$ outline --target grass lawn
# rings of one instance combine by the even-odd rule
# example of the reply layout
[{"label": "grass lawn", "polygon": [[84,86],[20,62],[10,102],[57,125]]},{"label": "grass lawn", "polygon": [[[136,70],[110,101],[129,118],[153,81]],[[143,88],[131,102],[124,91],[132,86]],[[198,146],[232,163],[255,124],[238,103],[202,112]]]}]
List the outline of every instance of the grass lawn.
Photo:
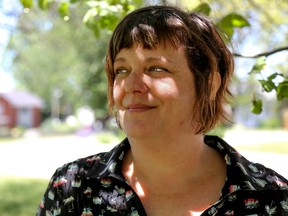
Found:
[{"label": "grass lawn", "polygon": [[35,215],[38,206],[40,202],[46,188],[49,180],[39,179],[34,179],[15,177],[6,177],[0,176],[0,210],[1,216],[16,216],[14,215],[28,216]]}]

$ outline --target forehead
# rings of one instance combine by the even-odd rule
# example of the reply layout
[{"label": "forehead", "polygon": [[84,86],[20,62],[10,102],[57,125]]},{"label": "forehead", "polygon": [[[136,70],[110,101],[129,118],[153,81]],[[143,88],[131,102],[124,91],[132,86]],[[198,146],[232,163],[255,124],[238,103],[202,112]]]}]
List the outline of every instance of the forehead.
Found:
[{"label": "forehead", "polygon": [[117,54],[114,62],[119,62],[130,59],[132,57],[136,57],[140,59],[142,59],[146,61],[153,61],[157,60],[162,61],[164,60],[170,62],[174,62],[177,58],[177,60],[182,59],[186,59],[186,55],[185,55],[183,47],[179,45],[180,46],[176,47],[172,44],[168,42],[164,43],[161,43],[157,45],[153,48],[146,48],[141,45],[142,44],[134,43],[132,47],[128,48],[124,48],[120,50]]}]

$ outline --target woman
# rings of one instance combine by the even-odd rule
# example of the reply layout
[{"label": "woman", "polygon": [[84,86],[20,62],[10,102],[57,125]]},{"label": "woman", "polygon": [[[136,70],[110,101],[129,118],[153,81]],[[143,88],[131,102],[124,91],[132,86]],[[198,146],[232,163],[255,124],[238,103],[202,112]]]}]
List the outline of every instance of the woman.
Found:
[{"label": "woman", "polygon": [[119,125],[127,135],[126,139],[109,152],[95,155],[66,164],[55,172],[39,207],[38,215],[130,215],[169,216],[180,215],[288,215],[288,181],[272,170],[246,160],[224,141],[216,136],[205,136],[205,134],[226,118],[223,106],[230,94],[228,87],[233,71],[233,58],[213,23],[201,15],[185,12],[177,8],[164,6],[151,6],[134,11],[123,19],[113,33],[107,53],[106,64],[109,90],[108,94],[110,110],[115,116]]}]

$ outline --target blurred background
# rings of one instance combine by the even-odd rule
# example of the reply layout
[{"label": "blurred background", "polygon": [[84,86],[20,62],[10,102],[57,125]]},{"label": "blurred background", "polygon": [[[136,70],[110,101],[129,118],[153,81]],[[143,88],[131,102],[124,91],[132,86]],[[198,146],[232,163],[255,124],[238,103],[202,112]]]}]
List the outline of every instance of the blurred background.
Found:
[{"label": "blurred background", "polygon": [[274,169],[288,179],[288,22],[288,1],[284,0],[267,1],[263,0],[209,0],[175,0],[171,1],[159,0],[150,1],[138,0],[33,0],[0,0],[0,211],[2,216],[15,215],[24,216],[34,214],[50,178],[56,168],[70,161],[110,149],[125,137],[107,111],[107,83],[103,65],[108,40],[115,26],[124,15],[143,5],[168,3],[206,14],[223,30],[224,37],[235,57],[236,66],[231,90],[234,96],[226,107],[232,121],[230,124],[221,125],[210,133],[222,137],[250,160],[261,163]]}]

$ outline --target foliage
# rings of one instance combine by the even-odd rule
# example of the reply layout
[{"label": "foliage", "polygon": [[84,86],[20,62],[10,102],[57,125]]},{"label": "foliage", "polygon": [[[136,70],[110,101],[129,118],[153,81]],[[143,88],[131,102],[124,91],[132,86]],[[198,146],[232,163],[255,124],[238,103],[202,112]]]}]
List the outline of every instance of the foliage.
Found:
[{"label": "foliage", "polygon": [[279,118],[272,118],[268,119],[264,119],[259,126],[259,128],[264,129],[271,129],[269,130],[281,129],[281,123]]},{"label": "foliage", "polygon": [[[64,20],[68,20],[70,16],[70,10],[72,4],[78,4],[77,7],[83,7],[88,8],[83,18],[83,22],[85,23],[88,28],[92,29],[92,30],[96,36],[100,35],[102,29],[110,30],[108,31],[112,32],[119,20],[125,15],[136,8],[137,4],[138,6],[143,2],[140,0],[96,0],[72,0],[68,1],[64,0],[63,1],[51,0],[38,0],[38,5],[40,9],[46,10],[52,7],[56,4],[58,11],[60,15]],[[24,8],[32,9],[33,5],[33,0],[20,0]]]},{"label": "foliage", "polygon": [[[258,80],[261,85],[263,90],[266,92],[270,92],[274,90],[276,92],[277,98],[279,101],[285,99],[283,98],[288,98],[288,77],[285,76],[281,73],[276,72],[266,77],[268,78],[264,78],[262,75],[263,78],[259,79]],[[262,57],[258,58],[255,64],[249,74],[260,74],[261,76],[261,73],[264,69],[266,65],[266,57]],[[261,99],[253,99],[252,104],[253,104],[252,111],[252,112],[256,114],[260,114],[262,110],[262,103]],[[278,82],[274,81],[275,79],[281,77],[283,81],[276,83]]]},{"label": "foliage", "polygon": [[[249,26],[239,29],[234,29],[232,41],[237,43],[237,48],[243,53],[234,52],[236,63],[243,62],[241,66],[247,68],[246,73],[249,75],[245,81],[250,82],[249,80],[254,79],[258,81],[258,83],[245,90],[247,97],[253,95],[251,98],[251,111],[255,114],[259,114],[266,109],[264,102],[267,93],[273,93],[279,104],[283,104],[283,106],[288,99],[287,94],[287,83],[288,79],[287,66],[287,61],[283,57],[278,59],[276,58],[280,52],[283,53],[288,51],[287,42],[287,17],[288,1],[267,1],[263,0],[243,1],[237,1],[233,0],[229,1],[216,0],[212,2],[215,20],[219,20],[225,14],[230,14],[235,12],[235,11],[247,20],[249,24]],[[241,71],[245,71],[240,69],[238,65],[236,65],[236,72]],[[248,67],[253,61],[254,63],[251,67],[250,71]],[[246,88],[239,84],[238,88],[242,89]],[[236,98],[242,97],[244,95],[236,95]],[[241,74],[242,79],[243,81],[243,75]]]},{"label": "foliage", "polygon": [[251,111],[256,114],[260,114],[262,111],[263,104],[261,99],[259,99],[253,98],[252,102],[252,106]]},{"label": "foliage", "polygon": [[[262,77],[258,80],[264,92],[268,92],[275,91],[277,100],[280,101],[284,99],[288,99],[288,77],[282,72],[270,72],[267,78],[263,75],[263,71],[265,71],[267,65],[266,62],[267,57],[281,51],[288,50],[288,47],[284,47],[282,48],[278,48],[268,52],[264,52],[253,56],[246,56],[236,53],[235,52],[235,57],[252,58],[256,59],[254,65],[251,70],[248,74],[252,76],[259,75]],[[232,11],[228,14],[221,18],[216,23],[225,34],[227,42],[231,42],[232,39],[235,34],[235,29],[237,32],[237,28],[242,28],[251,26],[248,15],[245,17]],[[255,114],[260,114],[263,110],[263,104],[262,99],[258,97],[254,94],[251,102],[252,106],[250,111]],[[197,11],[201,12],[201,8],[203,8],[205,14],[209,15],[212,10],[206,8],[210,6],[206,4],[208,3],[203,3],[198,6]],[[279,77],[282,78],[280,82],[276,81]]]},{"label": "foliage", "polygon": [[[107,114],[107,83],[103,65],[108,39],[111,33],[119,19],[131,10],[135,8],[140,2],[134,1],[132,5],[128,0],[112,1],[69,1],[38,0],[38,7],[47,13],[36,9],[30,10],[35,5],[34,1],[25,0],[21,2],[25,9],[24,11],[30,13],[24,13],[19,16],[18,25],[11,39],[9,47],[14,53],[13,68],[14,76],[22,88],[27,89],[36,93],[46,101],[46,108],[45,112],[47,116],[64,117],[74,113],[77,108],[84,105],[89,105],[95,112],[96,118],[104,118]],[[90,30],[83,25],[83,22],[93,31],[96,37],[94,37]],[[60,17],[56,15],[60,13]]]},{"label": "foliage", "polygon": [[275,142],[273,143],[266,143],[255,145],[241,145],[237,146],[237,149],[243,151],[263,152],[266,152],[280,154],[288,154],[288,147],[287,142]]},{"label": "foliage", "polygon": [[[68,24],[51,12],[45,14],[34,9],[30,14],[22,14],[19,18],[18,27],[10,41],[10,47],[15,53],[14,63],[12,68],[16,79],[24,88],[36,93],[45,100],[46,108],[47,112],[53,108],[53,101],[58,98],[51,98],[57,92],[60,105],[59,116],[66,116],[71,114],[79,107],[84,104],[90,104],[97,114],[102,115],[106,108],[106,78],[103,72],[103,60],[106,46],[104,38],[104,34],[96,40],[90,32],[82,23],[80,19],[70,19]],[[73,14],[81,14],[81,10],[73,9]],[[93,81],[93,86],[90,82]]]},{"label": "foliage", "polygon": [[245,27],[250,26],[249,22],[244,17],[240,15],[235,13],[232,13],[225,16],[217,23],[216,23],[218,27],[224,31],[227,37],[227,38],[229,42],[232,38],[234,34],[234,29],[237,28],[241,28]]},{"label": "foliage", "polygon": [[225,134],[226,129],[227,129],[225,125],[219,125],[219,126],[215,128],[207,134],[209,135],[213,135],[223,138]]},{"label": "foliage", "polygon": [[[13,69],[16,79],[31,91],[35,92],[45,100],[47,110],[51,110],[51,103],[53,103],[52,95],[57,91],[63,105],[62,109],[59,113],[65,113],[65,109],[73,109],[72,104],[77,105],[81,104],[81,86],[84,75],[78,72],[85,69],[85,63],[78,52],[83,43],[73,43],[80,38],[80,34],[71,34],[71,28],[79,28],[85,36],[85,28],[81,28],[82,24],[78,22],[71,22],[71,25],[64,25],[60,22],[51,22],[50,19],[53,19],[53,14],[43,14],[43,16],[39,16],[39,11],[35,10],[28,15],[23,13],[19,18],[18,30],[16,30],[11,39],[10,47],[12,47],[15,54]],[[87,44],[92,43],[92,40],[86,40]],[[72,38],[68,41],[65,41],[68,37]]]},{"label": "foliage", "polygon": [[12,128],[6,127],[2,127],[4,126],[0,127],[0,138],[17,138],[21,137],[24,133],[25,132],[25,128],[24,128],[20,126]]},{"label": "foliage", "polygon": [[41,134],[48,135],[53,135],[73,133],[80,129],[82,126],[78,123],[77,123],[74,125],[69,125],[68,123],[59,121],[60,120],[53,119],[55,120],[49,119],[45,119],[47,120],[43,121],[39,129],[40,129]]},{"label": "foliage", "polygon": [[[268,57],[276,53],[288,50],[286,43],[286,38],[284,36],[287,32],[286,24],[287,16],[286,10],[288,5],[284,2],[278,3],[272,1],[268,2],[264,0],[244,1],[232,0],[228,2],[223,0],[205,1],[193,2],[183,0],[179,0],[174,3],[195,11],[203,13],[208,16],[222,29],[224,38],[229,44],[236,40],[239,44],[252,43],[257,44],[257,48],[269,49],[269,52],[261,52],[255,55],[245,55],[234,52],[235,57],[244,58],[255,59],[255,63],[250,72],[246,72],[252,77],[259,77],[258,80],[263,92],[270,92],[274,91],[279,102],[288,98],[288,79],[285,73],[286,69],[279,71],[269,71],[267,76],[267,63]],[[72,19],[75,14],[71,13],[74,8],[84,8],[84,14],[82,18],[86,26],[92,30],[97,39],[100,39],[102,45],[106,45],[109,36],[120,18],[141,5],[141,0],[72,0],[68,1],[64,0],[38,0],[38,7],[45,10],[56,8],[61,17],[65,20]],[[102,84],[103,79],[103,68],[99,65],[100,61],[97,61],[98,67],[94,72],[89,72],[83,89],[90,94],[86,97],[93,98],[97,94],[102,95],[96,103],[90,103],[95,108],[99,110],[103,109],[104,100]],[[256,114],[260,114],[263,109],[262,99],[254,94],[251,111]],[[23,6],[30,9],[33,7],[33,0],[20,0]],[[104,56],[104,49],[101,45],[99,49],[99,56]],[[272,32],[276,35],[283,35],[283,37],[279,36],[271,37]],[[166,1],[158,1],[161,3],[166,3]],[[269,13],[265,9],[269,7]],[[275,47],[271,51],[270,47]],[[105,113],[105,108],[101,115]]]},{"label": "foliage", "polygon": [[120,136],[110,131],[103,131],[100,133],[96,134],[96,138],[98,142],[103,144],[112,143],[117,143],[124,139],[126,137]]},{"label": "foliage", "polygon": [[26,216],[35,215],[39,204],[46,188],[48,184],[48,180],[40,179],[33,179],[16,177],[5,177],[1,176],[0,181],[0,211],[2,216],[11,216],[17,215]]}]

